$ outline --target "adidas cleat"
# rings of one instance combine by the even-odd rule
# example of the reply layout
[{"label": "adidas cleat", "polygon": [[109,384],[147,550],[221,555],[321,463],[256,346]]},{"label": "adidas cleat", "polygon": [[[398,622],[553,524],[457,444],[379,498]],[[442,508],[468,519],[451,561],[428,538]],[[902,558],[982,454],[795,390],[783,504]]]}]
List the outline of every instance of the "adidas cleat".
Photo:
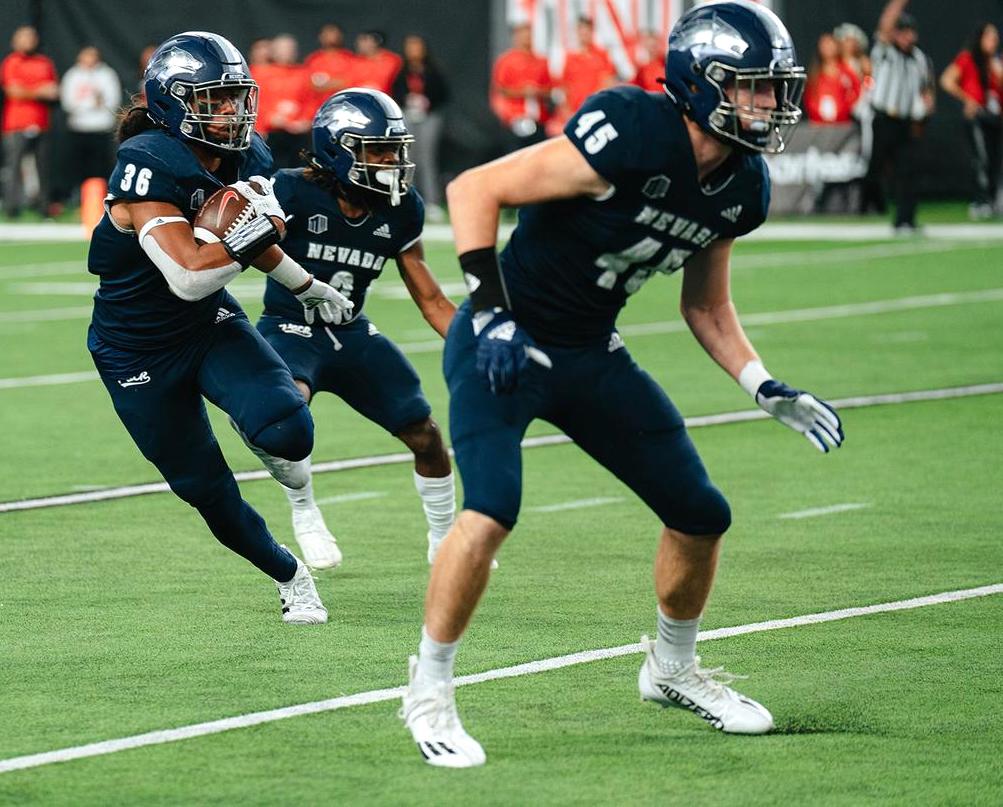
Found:
[{"label": "adidas cleat", "polygon": [[320,510],[316,505],[307,509],[293,509],[292,522],[295,538],[303,554],[304,562],[314,570],[324,570],[336,568],[341,564],[343,557],[334,537],[327,527]]},{"label": "adidas cleat", "polygon": [[412,735],[420,753],[428,764],[439,767],[462,768],[484,765],[486,756],[480,744],[466,733],[461,723],[456,709],[454,686],[445,682],[416,688],[414,682],[418,658],[412,655],[409,660],[409,683],[399,715]]},{"label": "adidas cleat", "polygon": [[297,568],[294,577],[288,582],[275,582],[281,600],[283,621],[289,624],[323,624],[327,622],[328,613],[319,596],[313,579],[307,566],[297,559]]},{"label": "adidas cleat", "polygon": [[737,692],[728,685],[739,678],[718,668],[707,670],[700,667],[698,657],[689,665],[672,665],[659,661],[654,652],[655,642],[644,636],[646,658],[640,670],[638,683],[642,701],[653,701],[665,707],[673,706],[688,709],[717,729],[727,733],[744,734],[765,734],[774,727],[772,714],[759,703]]}]

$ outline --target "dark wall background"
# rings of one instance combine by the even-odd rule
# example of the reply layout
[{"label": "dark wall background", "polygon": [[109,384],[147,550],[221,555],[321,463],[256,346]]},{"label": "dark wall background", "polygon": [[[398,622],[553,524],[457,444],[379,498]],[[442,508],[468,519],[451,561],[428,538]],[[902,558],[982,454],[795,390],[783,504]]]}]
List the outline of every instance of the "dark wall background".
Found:
[{"label": "dark wall background", "polygon": [[[180,30],[203,29],[221,32],[243,50],[256,37],[288,32],[298,37],[303,56],[316,47],[316,31],[328,20],[342,25],[350,41],[359,30],[374,28],[386,31],[390,48],[399,50],[404,34],[414,31],[424,35],[452,81],[453,99],[449,107],[443,150],[443,169],[446,174],[493,155],[498,129],[486,103],[493,43],[500,47],[507,39],[498,3],[491,0],[385,0],[379,3],[363,3],[356,0],[177,0],[126,3],[121,0],[0,0],[0,52],[5,52],[10,34],[19,23],[34,22],[40,26],[45,52],[52,56],[61,72],[69,67],[82,44],[97,44],[128,87],[138,81],[138,53],[147,44],[157,42]],[[970,186],[970,171],[958,103],[939,92],[937,114],[928,127],[918,171],[924,194],[965,197]],[[939,74],[967,40],[977,21],[990,19],[1003,27],[1003,0],[912,0],[910,7],[921,25],[921,46],[931,57]],[[810,61],[818,34],[844,21],[854,21],[871,36],[884,4],[883,0],[784,0],[782,11],[806,62]]]},{"label": "dark wall background", "polygon": [[138,56],[143,48],[184,30],[209,30],[223,34],[245,53],[252,39],[289,32],[299,40],[301,57],[317,48],[316,34],[323,23],[336,22],[346,32],[346,44],[351,48],[356,33],[368,29],[379,29],[387,34],[387,46],[399,53],[404,35],[414,32],[426,36],[431,52],[451,80],[452,100],[448,107],[446,133],[443,144],[443,170],[448,172],[478,161],[483,154],[490,153],[497,133],[486,99],[490,73],[491,0],[387,0],[375,3],[341,0],[168,0],[161,2],[110,0],[0,0],[0,53],[8,52],[10,35],[17,26],[33,21],[40,29],[43,51],[54,60],[60,75],[73,64],[77,52],[84,44],[97,44],[107,62],[119,73],[125,93],[137,87],[139,76]]},{"label": "dark wall background", "polygon": [[[972,177],[959,102],[938,89],[937,111],[927,128],[917,169],[923,195],[967,197],[972,186]],[[919,23],[920,46],[933,61],[938,76],[964,46],[978,22],[989,20],[1003,28],[1003,0],[913,0],[908,7]],[[858,24],[873,41],[873,32],[885,3],[881,0],[784,0],[783,15],[797,44],[801,58],[807,65],[814,54],[817,34],[847,20]]]}]

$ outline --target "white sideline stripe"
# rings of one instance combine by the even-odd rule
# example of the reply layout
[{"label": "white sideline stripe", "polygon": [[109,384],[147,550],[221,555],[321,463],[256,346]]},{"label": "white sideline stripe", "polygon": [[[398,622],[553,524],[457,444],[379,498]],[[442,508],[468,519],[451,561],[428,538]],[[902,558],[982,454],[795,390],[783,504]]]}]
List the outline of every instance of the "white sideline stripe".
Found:
[{"label": "white sideline stripe", "polygon": [[[121,499],[135,496],[170,491],[166,481],[108,488],[92,491],[0,502],[0,513]],[[939,389],[852,397],[828,401],[834,408],[845,409],[970,397],[1003,393],[1003,382]],[[396,453],[314,463],[312,469],[314,473],[335,472],[413,462],[413,455],[409,452]],[[770,415],[760,409],[684,418],[688,429],[769,419]],[[531,448],[572,443],[571,439],[562,433],[527,438],[520,443],[523,448]],[[261,469],[234,473],[238,482],[269,479],[268,471]]]},{"label": "white sideline stripe", "polygon": [[[936,294],[854,304],[747,314],[740,317],[744,327],[824,320],[908,310],[1003,300],[1003,288],[979,291]],[[0,389],[14,389],[27,386],[53,385],[98,380],[97,372],[5,378],[0,378]],[[622,325],[618,329],[623,336],[643,336],[682,332],[688,329],[683,320]],[[66,308],[46,311],[0,313],[0,322],[13,321],[35,321],[20,315],[35,314],[53,314],[49,319],[62,319],[57,314],[64,311],[79,311],[89,318],[92,308],[74,309]],[[398,344],[405,354],[437,353],[442,351],[443,339]]]},{"label": "white sideline stripe", "polygon": [[845,503],[828,506],[813,508],[781,514],[777,517],[780,519],[801,519],[852,511],[863,509],[870,507],[870,503]]},{"label": "white sideline stripe", "polygon": [[[398,699],[406,688],[399,686],[247,714],[170,729],[149,732],[137,735],[0,760],[0,774],[79,759],[100,756],[143,747],[180,741],[263,724],[294,717],[332,711]],[[982,597],[1003,593],[1003,584],[994,584],[981,587],[952,591],[909,599],[734,626],[700,632],[697,639],[704,641],[836,621],[861,616],[907,610]],[[579,652],[486,671],[456,678],[455,685],[461,686],[542,673],[571,666],[637,654],[645,651],[642,644],[634,643],[616,647]]]},{"label": "white sideline stripe", "polygon": [[84,371],[80,372],[54,374],[15,378],[6,378],[0,379],[0,389],[11,389],[35,386],[58,385],[98,380],[99,376],[96,371]]},{"label": "white sideline stripe", "polygon": [[623,497],[598,497],[586,499],[576,500],[548,505],[532,507],[527,509],[536,512],[547,513],[593,507],[624,501]]},{"label": "white sideline stripe", "polygon": [[93,309],[91,305],[83,307],[66,307],[6,312],[0,312],[0,323],[17,322],[36,322],[81,319],[86,319],[90,317]]},{"label": "white sideline stripe", "polygon": [[383,491],[364,491],[360,492],[335,495],[314,500],[317,505],[341,503],[379,498],[387,496],[387,492]]}]

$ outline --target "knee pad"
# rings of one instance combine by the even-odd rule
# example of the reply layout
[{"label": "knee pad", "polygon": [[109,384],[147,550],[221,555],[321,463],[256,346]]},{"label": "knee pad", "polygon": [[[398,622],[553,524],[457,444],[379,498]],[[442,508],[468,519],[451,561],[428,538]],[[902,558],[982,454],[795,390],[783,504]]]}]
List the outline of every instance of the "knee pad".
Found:
[{"label": "knee pad", "polygon": [[689,523],[686,529],[680,529],[688,534],[696,536],[709,535],[717,535],[725,533],[731,525],[731,511],[729,503],[721,492],[707,480],[699,489],[693,491],[689,499],[688,518]]},{"label": "knee pad", "polygon": [[310,455],[313,447],[314,425],[308,406],[304,403],[291,414],[266,426],[251,438],[253,444],[270,455],[291,461],[300,461]]}]

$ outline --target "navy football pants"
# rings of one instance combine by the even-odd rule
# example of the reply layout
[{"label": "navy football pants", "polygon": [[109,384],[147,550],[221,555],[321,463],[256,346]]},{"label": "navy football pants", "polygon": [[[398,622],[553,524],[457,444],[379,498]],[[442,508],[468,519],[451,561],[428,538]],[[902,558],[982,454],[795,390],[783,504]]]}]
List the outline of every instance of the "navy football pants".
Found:
[{"label": "navy football pants", "polygon": [[397,345],[380,333],[366,317],[361,314],[349,323],[337,326],[320,323],[310,326],[273,315],[262,316],[257,325],[258,330],[288,366],[293,378],[305,382],[313,394],[326,391],[337,395],[363,416],[395,435],[407,427],[425,420],[431,415],[431,408],[424,395],[417,372]]},{"label": "navy football pants", "polygon": [[178,496],[198,510],[218,540],[273,578],[286,582],[295,574],[295,560],[274,541],[261,517],[243,500],[210,426],[203,396],[233,417],[245,435],[268,453],[291,460],[304,459],[313,447],[313,424],[309,410],[281,359],[241,314],[227,318],[184,344],[157,351],[125,350],[105,343],[91,327],[87,344],[119,417],[144,456],[155,465]]},{"label": "navy football pants", "polygon": [[679,413],[663,390],[635,363],[617,335],[608,344],[571,348],[541,345],[555,365],[549,371],[532,362],[513,395],[494,396],[475,369],[476,346],[468,301],[460,308],[449,330],[444,357],[444,369],[450,393],[450,434],[465,493],[464,508],[489,516],[510,530],[518,518],[522,489],[521,441],[530,422],[536,418],[547,420],[565,432],[572,440],[637,494],[669,528],[691,535],[717,535],[730,527],[730,509],[724,497],[711,483]]}]

